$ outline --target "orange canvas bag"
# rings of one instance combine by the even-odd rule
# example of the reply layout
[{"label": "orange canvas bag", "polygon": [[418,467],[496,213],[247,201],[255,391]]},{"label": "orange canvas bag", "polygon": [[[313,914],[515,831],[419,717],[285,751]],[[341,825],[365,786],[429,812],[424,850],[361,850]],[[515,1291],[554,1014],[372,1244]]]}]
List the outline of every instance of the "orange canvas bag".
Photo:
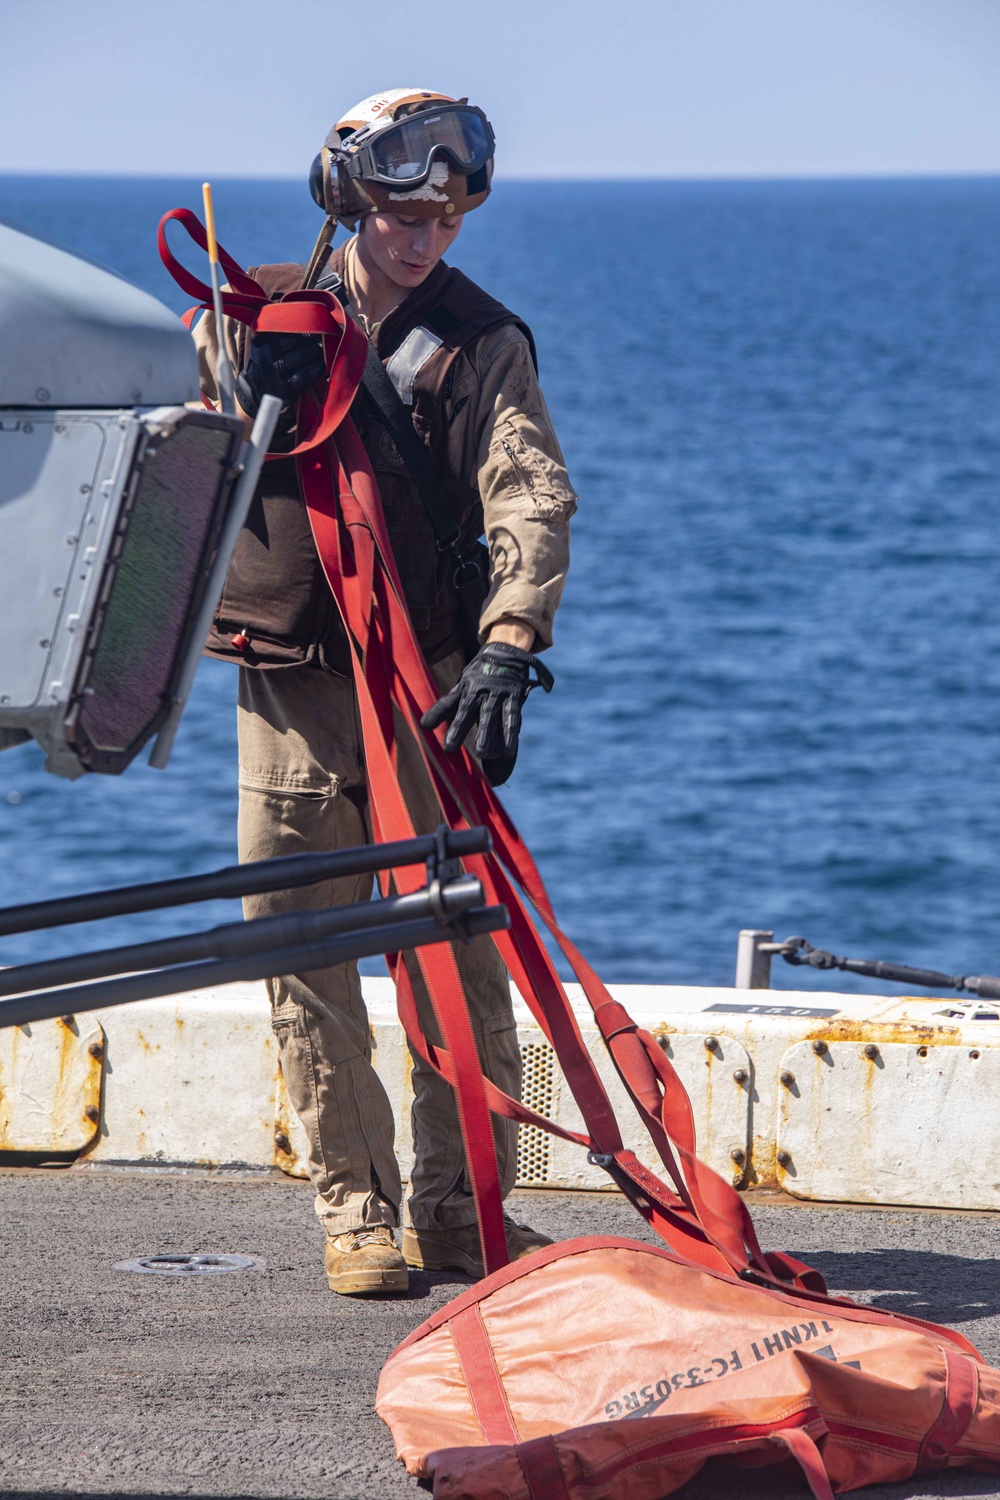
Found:
[{"label": "orange canvas bag", "polygon": [[659,1500],[691,1479],[707,1461],[721,1459],[744,1467],[797,1464],[817,1498],[951,1467],[1000,1473],[1000,1376],[961,1335],[910,1319],[803,1292],[780,1292],[693,1264],[661,1248],[624,1239],[587,1237],[548,1247],[473,1286],[423,1324],[390,1356],[380,1379],[376,1408],[392,1430],[400,1458],[411,1474],[432,1479],[435,1500]]}]

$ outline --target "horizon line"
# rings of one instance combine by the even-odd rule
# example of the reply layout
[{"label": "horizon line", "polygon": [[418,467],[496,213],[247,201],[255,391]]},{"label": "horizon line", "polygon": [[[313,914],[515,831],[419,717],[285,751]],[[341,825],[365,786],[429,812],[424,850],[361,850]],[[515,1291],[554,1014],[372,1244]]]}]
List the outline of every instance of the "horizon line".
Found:
[{"label": "horizon line", "polygon": [[[652,183],[661,184],[728,183],[953,181],[994,180],[1000,177],[999,166],[992,170],[969,169],[932,170],[922,169],[886,169],[800,172],[724,173],[693,173],[604,176],[576,174],[566,175],[497,176],[493,181],[508,185],[528,185]],[[252,176],[227,172],[145,172],[27,170],[0,167],[0,178],[118,181],[198,181],[207,177],[220,182],[305,182],[306,174],[268,173]]]}]

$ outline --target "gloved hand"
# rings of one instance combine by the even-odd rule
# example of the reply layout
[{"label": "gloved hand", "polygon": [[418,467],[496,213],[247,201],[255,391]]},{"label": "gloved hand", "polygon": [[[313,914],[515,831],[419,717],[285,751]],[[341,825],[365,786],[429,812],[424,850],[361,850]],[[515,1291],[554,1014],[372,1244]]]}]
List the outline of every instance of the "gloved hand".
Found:
[{"label": "gloved hand", "polygon": [[[517,754],[522,706],[531,689],[540,685],[547,693],[552,690],[554,680],[547,667],[533,654],[505,642],[490,642],[485,645],[465,668],[458,682],[421,717],[423,728],[433,729],[443,722],[451,721],[443,744],[446,750],[454,753],[460,749],[473,726],[479,723],[473,751],[481,759],[488,780],[495,786],[507,780],[513,769]],[[533,666],[537,675],[533,682],[529,675]]]},{"label": "gloved hand", "polygon": [[263,395],[274,395],[285,405],[322,378],[326,372],[321,335],[265,332],[254,336],[247,361],[236,382],[235,393],[242,410],[251,418],[256,417]]}]

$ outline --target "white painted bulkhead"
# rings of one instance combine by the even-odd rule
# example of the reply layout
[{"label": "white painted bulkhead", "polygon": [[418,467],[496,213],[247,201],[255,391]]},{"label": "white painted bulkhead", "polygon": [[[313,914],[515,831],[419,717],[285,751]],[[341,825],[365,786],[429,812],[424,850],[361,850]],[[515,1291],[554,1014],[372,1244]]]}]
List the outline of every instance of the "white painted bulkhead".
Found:
[{"label": "white painted bulkhead", "polygon": [[[805,1199],[988,1209],[1000,1207],[1000,1132],[993,1123],[1000,1072],[1000,1014],[984,1002],[690,987],[613,985],[610,992],[659,1040],[691,1097],[700,1155],[737,1186],[778,1187]],[[0,1032],[0,1151],[67,1153],[97,1163],[272,1168],[304,1176],[304,1135],[284,1093],[263,985],[238,984]],[[371,1020],[374,1063],[397,1113],[397,1152],[406,1177],[410,1159],[410,1062],[388,979],[365,978],[363,986]],[[607,1189],[611,1180],[577,1147],[531,1127],[522,1128],[518,1159],[520,1184],[575,1189]],[[524,1101],[562,1125],[581,1130],[582,1120],[548,1043],[520,999],[515,1006],[524,1065]],[[578,986],[568,989],[591,1053],[614,1101],[626,1143],[655,1171],[658,1161],[608,1058]]]}]

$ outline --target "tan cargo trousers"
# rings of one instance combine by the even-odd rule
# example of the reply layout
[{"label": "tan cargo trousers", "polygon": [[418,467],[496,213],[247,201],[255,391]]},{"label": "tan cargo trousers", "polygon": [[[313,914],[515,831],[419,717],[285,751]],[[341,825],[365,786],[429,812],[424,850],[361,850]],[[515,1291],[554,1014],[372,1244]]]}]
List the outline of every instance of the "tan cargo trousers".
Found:
[{"label": "tan cargo trousers", "polygon": [[[356,963],[268,980],[274,1028],[287,1092],[309,1140],[308,1173],[316,1193],[315,1208],[330,1236],[366,1225],[397,1225],[403,1190],[394,1150],[394,1123],[390,1101],[371,1063],[371,1036]],[[238,720],[240,763],[239,852],[243,861],[346,847],[371,841],[360,725],[353,683],[321,670],[300,667],[266,672],[240,669]],[[476,1222],[453,1090],[414,1055],[412,1125],[415,1156],[406,1219],[416,1228],[449,1230]],[[504,1091],[520,1098],[521,1066],[506,970],[490,937],[454,946],[485,1074]],[[372,876],[364,875],[245,899],[245,917],[364,901],[372,894]],[[437,801],[409,730],[400,724],[399,779],[418,834],[432,832],[441,822]],[[494,1115],[494,1129],[503,1194],[510,1192],[516,1177],[517,1125]],[[442,1040],[413,954],[407,956],[424,1032],[436,1044]],[[432,669],[442,691],[456,681],[465,660],[458,652]]]}]

